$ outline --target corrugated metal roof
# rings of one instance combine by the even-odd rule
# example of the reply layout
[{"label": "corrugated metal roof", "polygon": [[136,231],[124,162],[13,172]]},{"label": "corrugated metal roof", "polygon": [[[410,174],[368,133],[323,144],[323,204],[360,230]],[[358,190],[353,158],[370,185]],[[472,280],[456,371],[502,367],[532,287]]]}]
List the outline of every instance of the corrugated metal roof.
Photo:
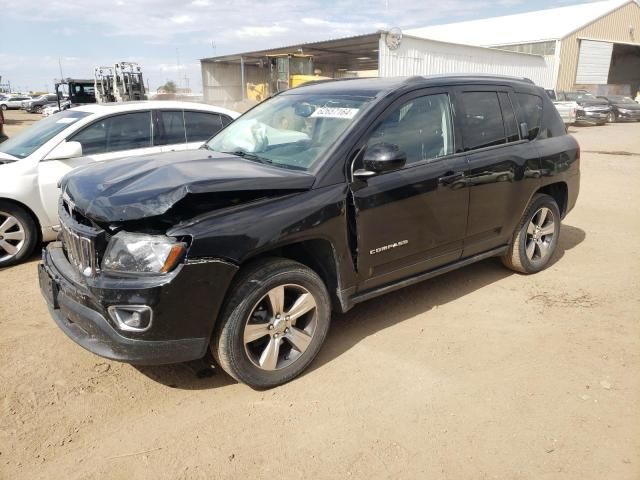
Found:
[{"label": "corrugated metal roof", "polygon": [[625,4],[632,3],[637,0],[609,0],[529,12],[512,15],[412,29],[405,32],[409,35],[443,41],[482,46],[494,46],[555,40],[561,39]]}]

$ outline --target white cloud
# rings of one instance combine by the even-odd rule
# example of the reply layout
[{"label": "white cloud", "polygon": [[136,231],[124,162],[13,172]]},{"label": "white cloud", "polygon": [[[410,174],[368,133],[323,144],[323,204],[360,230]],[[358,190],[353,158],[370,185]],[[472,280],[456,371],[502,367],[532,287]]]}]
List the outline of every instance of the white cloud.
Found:
[{"label": "white cloud", "polygon": [[279,26],[273,26],[269,27],[263,26],[246,26],[241,28],[236,32],[236,36],[243,38],[256,37],[270,37],[287,32],[289,29],[285,27]]},{"label": "white cloud", "polygon": [[174,16],[170,18],[170,21],[176,24],[182,25],[194,22],[194,18],[189,15],[177,15],[179,16]]},{"label": "white cloud", "polygon": [[191,3],[191,5],[198,7],[205,7],[210,5],[209,1],[207,0],[193,0]]}]

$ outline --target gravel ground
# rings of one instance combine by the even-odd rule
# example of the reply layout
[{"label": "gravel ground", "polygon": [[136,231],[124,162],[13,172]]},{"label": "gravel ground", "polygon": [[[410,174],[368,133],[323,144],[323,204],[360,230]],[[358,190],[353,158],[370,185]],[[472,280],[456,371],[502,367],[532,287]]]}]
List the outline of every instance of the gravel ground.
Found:
[{"label": "gravel ground", "polygon": [[[307,374],[285,386],[261,393],[234,382],[222,372],[202,371],[198,364],[140,368],[103,360],[74,345],[52,322],[37,287],[36,260],[0,272],[0,479],[258,478],[388,478],[637,480],[640,476],[640,338],[640,123],[570,129],[582,145],[582,186],[577,206],[564,221],[558,251],[550,268],[532,277],[514,274],[492,259],[362,304],[346,315],[335,316],[327,343]],[[9,112],[9,134],[30,121],[24,113]]]}]

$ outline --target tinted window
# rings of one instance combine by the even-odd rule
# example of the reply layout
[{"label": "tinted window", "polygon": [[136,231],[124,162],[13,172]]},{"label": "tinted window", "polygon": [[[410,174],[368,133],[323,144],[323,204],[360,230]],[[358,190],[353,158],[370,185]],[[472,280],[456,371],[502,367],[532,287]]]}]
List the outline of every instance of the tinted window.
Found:
[{"label": "tinted window", "polygon": [[543,106],[542,119],[540,130],[537,138],[549,138],[561,136],[566,134],[566,128],[560,114],[551,102],[545,101]]},{"label": "tinted window", "polygon": [[81,142],[83,149],[83,154],[94,154],[149,147],[151,143],[151,112],[136,112],[106,118],[98,121],[75,135],[71,140]]},{"label": "tinted window", "polygon": [[186,141],[183,110],[169,111],[164,110],[158,111],[159,121],[159,131],[155,137],[154,144],[159,145],[168,145],[185,143]]},{"label": "tinted window", "polygon": [[225,115],[220,115],[221,120],[223,125],[223,127],[225,127],[230,124],[233,120]]},{"label": "tinted window", "polygon": [[413,99],[390,112],[375,129],[368,140],[368,147],[380,143],[389,143],[397,145],[407,156],[407,164],[427,160],[434,159],[453,153],[453,133],[448,94],[438,94]]},{"label": "tinted window", "polygon": [[187,142],[194,142],[207,140],[220,131],[223,127],[221,119],[218,114],[184,111],[184,118],[187,137]]},{"label": "tinted window", "polygon": [[466,92],[462,94],[461,100],[463,113],[462,118],[462,131],[464,140],[465,150],[470,150],[492,146],[506,143],[504,126],[498,96],[496,92]]},{"label": "tinted window", "polygon": [[537,137],[540,128],[542,109],[542,99],[536,95],[531,94],[517,93],[516,97],[519,103],[520,107],[518,114],[519,120],[521,122],[526,122],[528,127],[529,132],[528,139],[533,139]]},{"label": "tinted window", "polygon": [[508,93],[500,92],[499,97],[507,140],[507,142],[512,142],[519,141],[519,136],[517,123],[513,107],[510,99]]}]

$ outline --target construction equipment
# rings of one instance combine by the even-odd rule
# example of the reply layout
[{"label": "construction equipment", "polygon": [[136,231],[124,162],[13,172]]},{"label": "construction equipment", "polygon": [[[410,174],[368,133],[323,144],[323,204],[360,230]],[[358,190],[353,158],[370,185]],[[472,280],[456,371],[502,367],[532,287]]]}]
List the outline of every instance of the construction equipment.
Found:
[{"label": "construction equipment", "polygon": [[143,100],[147,99],[146,91],[143,79],[142,69],[139,64],[131,62],[118,62],[113,67],[103,66],[94,68],[94,80],[97,103],[104,103],[121,102]]},{"label": "construction equipment", "polygon": [[131,62],[121,62],[114,65],[115,79],[115,87],[114,91],[115,101],[122,102],[140,100],[146,100],[147,98],[143,79],[142,70],[139,64]]},{"label": "construction equipment", "polygon": [[330,77],[323,77],[314,71],[313,57],[311,55],[297,54],[280,54],[276,55],[268,55],[265,59],[261,61],[262,66],[266,65],[269,69],[267,81],[259,84],[247,83],[246,89],[247,99],[260,102],[273,94],[287,89],[296,87],[310,81],[323,80],[328,80]]},{"label": "construction equipment", "polygon": [[114,93],[114,83],[115,79],[113,67],[104,66],[94,67],[95,91],[96,99],[98,103],[108,103],[116,101]]}]

